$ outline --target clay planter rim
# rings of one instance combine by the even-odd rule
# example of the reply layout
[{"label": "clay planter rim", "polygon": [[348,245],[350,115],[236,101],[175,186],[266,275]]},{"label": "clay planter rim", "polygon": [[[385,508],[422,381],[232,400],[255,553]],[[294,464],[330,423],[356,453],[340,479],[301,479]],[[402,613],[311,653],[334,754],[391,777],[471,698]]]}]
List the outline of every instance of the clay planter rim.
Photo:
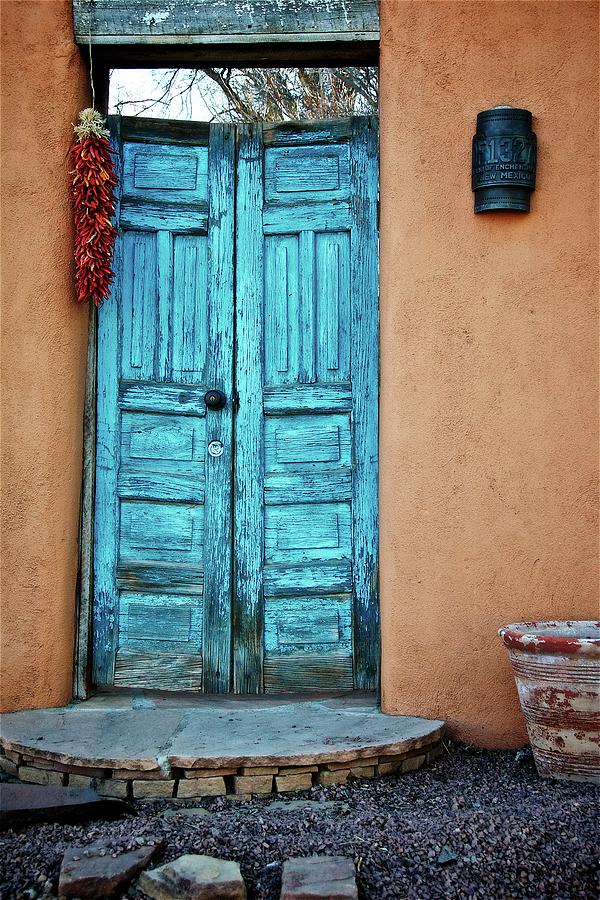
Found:
[{"label": "clay planter rim", "polygon": [[498,632],[505,645],[510,649],[529,652],[562,655],[583,655],[587,658],[600,658],[600,622],[592,620],[549,620],[517,623],[501,627]]}]

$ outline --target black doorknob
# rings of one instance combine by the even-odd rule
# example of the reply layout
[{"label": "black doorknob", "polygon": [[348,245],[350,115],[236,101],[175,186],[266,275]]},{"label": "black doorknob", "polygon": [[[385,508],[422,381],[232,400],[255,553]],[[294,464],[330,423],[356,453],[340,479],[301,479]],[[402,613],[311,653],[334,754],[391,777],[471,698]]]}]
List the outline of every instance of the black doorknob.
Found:
[{"label": "black doorknob", "polygon": [[208,409],[215,410],[221,410],[226,404],[227,400],[226,396],[221,390],[214,389],[207,392],[204,396],[204,401]]}]

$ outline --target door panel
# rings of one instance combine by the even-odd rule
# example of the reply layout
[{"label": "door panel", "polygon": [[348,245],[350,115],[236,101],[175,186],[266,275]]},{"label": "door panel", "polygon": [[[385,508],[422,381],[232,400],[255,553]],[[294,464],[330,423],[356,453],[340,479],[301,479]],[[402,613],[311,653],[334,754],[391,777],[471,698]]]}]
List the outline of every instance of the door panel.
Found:
[{"label": "door panel", "polygon": [[[95,536],[94,680],[99,684],[244,693],[373,689],[378,671],[377,542],[377,127],[374,118],[279,125],[208,126],[124,118],[112,123],[121,172],[114,291],[99,315],[98,429]],[[221,411],[206,408],[203,395],[216,387],[229,399]],[[208,446],[217,441],[222,452],[212,456]]]},{"label": "door panel", "polygon": [[239,412],[236,424],[236,545],[238,549],[234,638],[235,689],[246,692],[372,688],[376,685],[378,662],[378,618],[376,597],[377,509],[377,134],[375,120],[357,119],[343,123],[296,124],[262,128],[249,125],[239,130],[237,245],[237,333]]},{"label": "door panel", "polygon": [[[229,126],[194,127],[168,123],[115,120],[113,137],[122,163],[115,278],[112,296],[99,313],[99,362],[97,469],[95,536],[94,669],[95,683],[178,689],[229,690],[230,678],[231,604],[231,402],[221,411],[206,410],[204,395],[209,388],[219,388],[232,398],[233,318],[234,132]],[[223,456],[213,459],[205,448],[214,439],[223,443]]]}]

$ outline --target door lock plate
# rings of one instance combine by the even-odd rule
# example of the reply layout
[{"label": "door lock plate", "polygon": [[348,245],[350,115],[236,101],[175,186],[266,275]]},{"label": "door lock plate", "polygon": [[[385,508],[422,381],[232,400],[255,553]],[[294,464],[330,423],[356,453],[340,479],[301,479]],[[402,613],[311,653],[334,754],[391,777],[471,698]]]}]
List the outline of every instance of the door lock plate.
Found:
[{"label": "door lock plate", "polygon": [[212,440],[208,445],[208,452],[210,456],[215,457],[219,457],[224,453],[224,447],[221,441],[216,440]]}]

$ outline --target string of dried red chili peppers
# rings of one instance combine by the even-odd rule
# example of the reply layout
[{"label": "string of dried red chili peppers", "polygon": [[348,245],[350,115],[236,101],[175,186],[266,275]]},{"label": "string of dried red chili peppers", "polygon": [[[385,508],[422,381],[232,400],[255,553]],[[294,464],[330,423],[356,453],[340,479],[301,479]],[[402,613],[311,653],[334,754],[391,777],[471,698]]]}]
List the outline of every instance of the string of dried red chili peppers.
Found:
[{"label": "string of dried red chili peppers", "polygon": [[91,107],[80,112],[80,124],[73,128],[78,138],[71,150],[71,157],[74,168],[70,174],[74,211],[75,241],[75,279],[77,302],[93,301],[97,307],[108,297],[113,276],[111,263],[116,233],[111,217],[115,210],[114,191],[117,181],[113,160],[113,153],[108,140],[109,135],[103,116]]}]

